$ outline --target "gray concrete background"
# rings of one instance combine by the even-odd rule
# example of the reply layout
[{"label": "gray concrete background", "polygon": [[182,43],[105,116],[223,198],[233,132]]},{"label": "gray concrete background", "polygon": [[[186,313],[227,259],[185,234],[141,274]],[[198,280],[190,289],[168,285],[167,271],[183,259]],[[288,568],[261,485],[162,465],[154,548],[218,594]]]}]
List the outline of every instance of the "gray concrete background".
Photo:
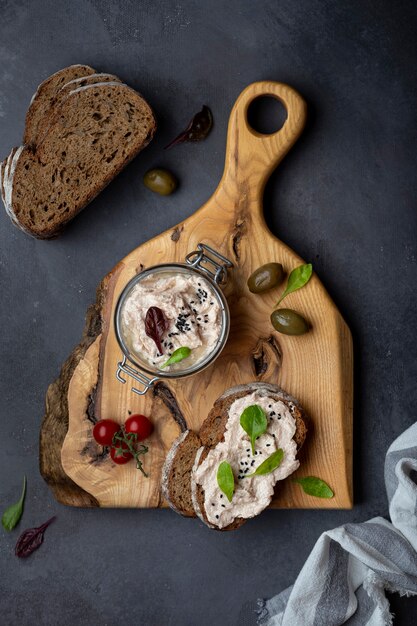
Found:
[{"label": "gray concrete background", "polygon": [[[27,507],[18,531],[0,533],[0,623],[16,625],[139,625],[243,625],[245,612],[257,597],[275,594],[293,581],[320,533],[341,523],[361,521],[387,512],[382,460],[390,441],[415,420],[416,392],[416,193],[415,158],[417,145],[415,68],[417,61],[415,2],[306,0],[202,2],[191,1],[35,0],[29,3],[0,0],[0,157],[21,141],[25,111],[38,82],[61,67],[81,62],[117,74],[141,91],[155,108],[161,127],[154,141],[55,242],[33,241],[12,227],[4,211],[0,212],[1,353],[0,406],[2,449],[0,456],[0,508],[16,500],[24,472],[28,477]],[[272,231],[311,262],[348,322],[354,335],[356,359],[355,436],[355,508],[351,511],[271,511],[233,533],[213,533],[194,520],[184,520],[170,511],[78,510],[57,505],[38,472],[38,434],[46,388],[81,335],[85,311],[102,276],[131,249],[190,215],[214,190],[222,171],[228,114],[235,99],[246,84],[259,79],[283,80],[297,88],[309,103],[309,123],[304,135],[273,176],[266,190],[265,214]],[[216,127],[206,143],[181,146],[166,153],[161,149],[205,102],[212,107]],[[44,545],[25,562],[12,555],[19,530],[42,522],[54,512],[58,521],[48,529]],[[179,191],[167,199],[148,193],[141,181],[144,170],[157,165],[170,167],[182,182]],[[393,599],[398,624],[415,624],[417,601]]]}]

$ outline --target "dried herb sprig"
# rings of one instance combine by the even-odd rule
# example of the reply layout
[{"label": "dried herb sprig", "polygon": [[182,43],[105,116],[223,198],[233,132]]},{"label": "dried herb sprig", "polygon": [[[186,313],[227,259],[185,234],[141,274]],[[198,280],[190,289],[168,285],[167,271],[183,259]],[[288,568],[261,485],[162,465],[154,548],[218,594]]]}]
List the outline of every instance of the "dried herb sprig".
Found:
[{"label": "dried herb sprig", "polygon": [[[123,429],[113,435],[113,441],[112,445],[115,449],[116,456],[123,455],[127,452],[131,454],[135,460],[137,469],[139,469],[146,478],[149,475],[144,471],[142,461],[140,460],[140,456],[146,454],[149,449],[147,446],[141,443],[138,449],[135,446],[138,437],[137,433],[126,433],[124,429]],[[124,443],[126,447],[122,447]]]}]

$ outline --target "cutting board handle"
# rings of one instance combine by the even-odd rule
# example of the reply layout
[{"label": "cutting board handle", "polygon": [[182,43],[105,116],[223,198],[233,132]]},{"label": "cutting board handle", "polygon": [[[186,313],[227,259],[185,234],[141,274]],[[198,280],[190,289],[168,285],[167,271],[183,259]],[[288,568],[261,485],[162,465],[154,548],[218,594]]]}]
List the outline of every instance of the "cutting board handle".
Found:
[{"label": "cutting board handle", "polygon": [[[236,101],[230,116],[228,130],[224,174],[215,195],[217,202],[222,202],[225,192],[228,197],[240,198],[240,204],[243,197],[260,205],[264,187],[271,173],[293,145],[303,130],[306,118],[306,104],[298,92],[286,84],[272,81],[260,81],[249,85],[240,95]],[[272,96],[281,102],[286,110],[287,117],[282,127],[277,131],[271,134],[263,134],[256,131],[250,126],[247,117],[248,108],[253,101],[261,96]]]}]

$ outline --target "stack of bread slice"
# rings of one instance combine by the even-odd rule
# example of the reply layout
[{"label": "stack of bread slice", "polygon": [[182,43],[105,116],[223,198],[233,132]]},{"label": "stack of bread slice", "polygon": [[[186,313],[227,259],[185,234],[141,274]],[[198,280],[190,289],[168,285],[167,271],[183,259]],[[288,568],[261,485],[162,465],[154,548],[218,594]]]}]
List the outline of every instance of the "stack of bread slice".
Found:
[{"label": "stack of bread slice", "polygon": [[13,223],[26,233],[38,238],[54,238],[69,221],[89,203],[151,140],[156,129],[156,122],[150,106],[136,91],[111,74],[98,73],[93,68],[83,65],[73,65],[57,72],[42,83],[34,95],[27,113],[24,135],[24,145],[12,149],[11,154],[0,164],[0,179],[1,193],[6,210]]},{"label": "stack of bread slice", "polygon": [[[173,444],[167,456],[162,473],[162,494],[172,509],[186,517],[198,517],[211,528],[219,530],[233,530],[238,528],[249,518],[259,514],[272,500],[275,485],[298,468],[299,462],[296,457],[306,438],[308,418],[297,400],[275,385],[255,382],[229,389],[217,400],[198,433],[188,430],[182,433]],[[245,406],[263,402],[264,406],[269,407],[267,432],[259,438],[259,452],[252,453],[249,437],[242,431],[241,435],[231,422],[239,418],[232,408]],[[261,438],[265,438],[263,451],[273,451],[275,447],[285,448],[284,458],[279,468],[268,476],[246,476],[247,471],[253,472],[266,458],[261,451]],[[229,461],[232,456],[234,460],[231,464],[235,481],[235,492],[230,502],[223,494],[216,481],[216,474],[220,461]],[[239,436],[243,447],[237,455],[235,449],[239,444]],[[227,443],[227,430],[232,436]],[[204,483],[211,493],[205,493]],[[201,476],[207,476],[206,483]]]}]

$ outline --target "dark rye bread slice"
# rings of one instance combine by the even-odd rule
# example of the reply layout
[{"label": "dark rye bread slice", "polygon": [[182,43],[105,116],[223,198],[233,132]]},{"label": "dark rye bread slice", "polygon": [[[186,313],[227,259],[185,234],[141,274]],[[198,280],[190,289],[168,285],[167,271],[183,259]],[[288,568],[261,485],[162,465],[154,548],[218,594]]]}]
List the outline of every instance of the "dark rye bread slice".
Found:
[{"label": "dark rye bread slice", "polygon": [[73,79],[66,83],[60,88],[51,102],[49,108],[44,117],[39,120],[37,134],[37,143],[40,143],[47,133],[51,125],[51,122],[53,118],[53,113],[70,93],[81,87],[93,84],[101,84],[110,82],[115,83],[121,83],[122,81],[115,75],[103,73],[96,73]]},{"label": "dark rye bread slice", "polygon": [[[296,431],[293,438],[297,445],[297,451],[301,448],[307,436],[308,424],[308,418],[297,400],[288,394],[278,386],[265,383],[254,382],[246,385],[237,386],[230,389],[217,399],[207,418],[203,423],[199,433],[202,445],[197,454],[192,474],[203,461],[210,450],[223,440],[227,422],[229,410],[234,401],[256,391],[263,396],[271,397],[276,400],[280,400],[290,406],[290,411],[295,420],[296,426]],[[240,527],[247,520],[242,518],[236,518],[231,524],[221,529],[209,522],[205,513],[204,504],[204,489],[191,477],[191,488],[193,504],[198,517],[211,528],[218,530],[234,530]]]},{"label": "dark rye bread slice", "polygon": [[192,431],[187,430],[180,435],[174,442],[167,455],[162,471],[162,494],[171,508],[178,513],[187,517],[196,517],[192,500],[190,483],[191,473],[194,463],[196,454],[201,445],[200,437]]},{"label": "dark rye bread slice", "polygon": [[55,97],[58,92],[65,84],[74,79],[96,73],[96,70],[86,65],[77,65],[70,66],[58,71],[41,83],[33,96],[26,115],[25,128],[23,140],[23,144],[33,145],[37,143],[38,137],[38,126],[42,120],[48,117],[51,106],[52,107]]},{"label": "dark rye bread slice", "polygon": [[22,229],[38,238],[50,238],[56,236],[69,221],[74,217],[151,141],[156,128],[156,122],[151,109],[144,99],[131,88],[122,83],[111,83],[88,85],[77,89],[65,98],[53,115],[50,128],[42,143],[32,150],[26,147],[22,151],[14,169],[13,175],[9,182],[12,186],[10,210]]}]

